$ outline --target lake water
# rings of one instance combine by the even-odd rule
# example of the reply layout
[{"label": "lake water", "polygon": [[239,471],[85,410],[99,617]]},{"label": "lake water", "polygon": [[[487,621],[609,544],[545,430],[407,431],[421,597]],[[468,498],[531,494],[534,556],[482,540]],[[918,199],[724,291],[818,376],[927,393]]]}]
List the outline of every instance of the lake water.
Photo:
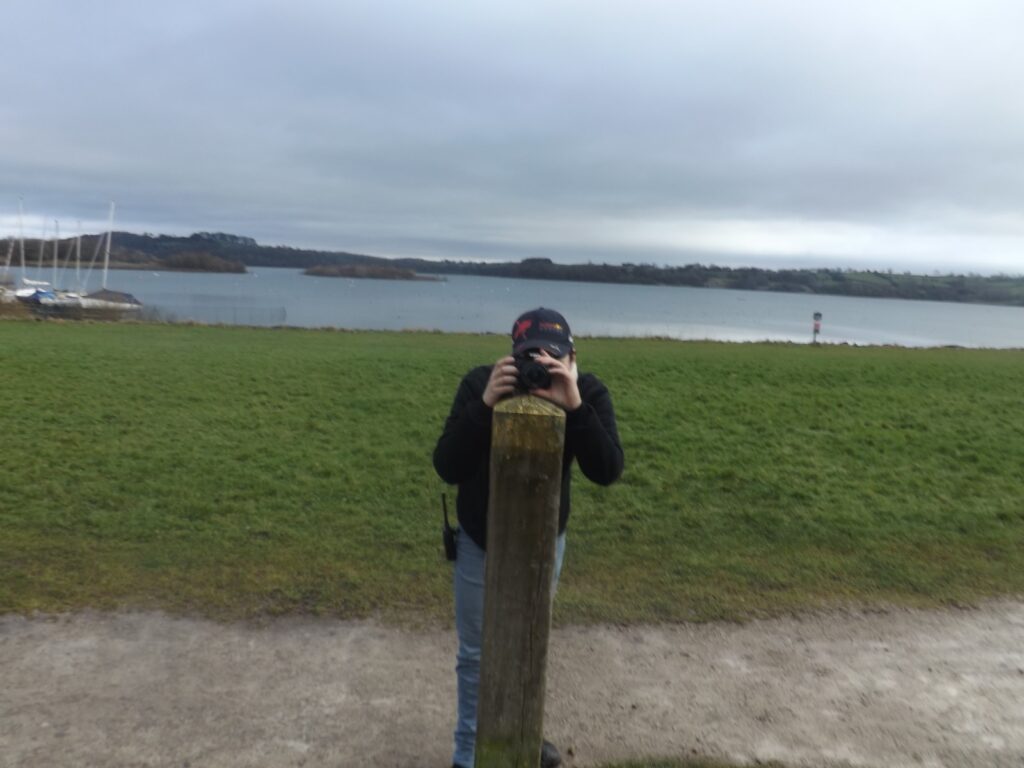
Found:
[{"label": "lake water", "polygon": [[693,288],[542,281],[453,275],[441,282],[403,281],[310,277],[295,269],[255,268],[242,275],[129,271],[111,271],[108,287],[133,293],[159,318],[213,323],[394,330],[409,329],[507,333],[519,312],[538,306],[554,307],[567,316],[577,336],[647,336],[734,341],[811,341],[813,312],[823,313],[821,342],[911,346],[1024,347],[1024,308],[948,303]]}]

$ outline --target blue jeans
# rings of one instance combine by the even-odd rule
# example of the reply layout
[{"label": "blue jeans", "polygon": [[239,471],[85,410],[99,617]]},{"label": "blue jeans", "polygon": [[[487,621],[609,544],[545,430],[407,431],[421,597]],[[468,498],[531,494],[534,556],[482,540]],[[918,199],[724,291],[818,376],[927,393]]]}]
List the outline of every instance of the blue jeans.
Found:
[{"label": "blue jeans", "polygon": [[[483,622],[486,553],[475,544],[468,535],[460,531],[457,544],[457,556],[454,569],[454,585],[456,624],[459,646],[457,654],[458,711],[454,740],[453,764],[469,768],[473,768],[474,760]],[[565,550],[565,533],[556,538],[556,559],[552,585],[552,594],[557,587]]]}]

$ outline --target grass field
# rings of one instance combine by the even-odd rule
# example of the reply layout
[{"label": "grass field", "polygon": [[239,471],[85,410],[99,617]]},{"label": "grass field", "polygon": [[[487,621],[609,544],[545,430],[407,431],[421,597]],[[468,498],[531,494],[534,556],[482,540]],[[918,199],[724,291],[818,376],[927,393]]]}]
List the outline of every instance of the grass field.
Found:
[{"label": "grass field", "polygon": [[[0,612],[60,611],[78,608],[158,608],[228,618],[299,612],[411,622],[449,620],[449,568],[440,555],[440,484],[429,458],[459,378],[469,367],[504,354],[504,337],[0,321],[0,380],[6,397],[0,415]],[[1016,351],[932,350],[585,339],[579,343],[581,368],[599,373],[614,395],[628,466],[621,482],[605,490],[576,477],[567,559],[555,615],[562,622],[649,622],[737,618],[840,605],[966,603],[988,595],[1024,593],[1024,353]]]}]

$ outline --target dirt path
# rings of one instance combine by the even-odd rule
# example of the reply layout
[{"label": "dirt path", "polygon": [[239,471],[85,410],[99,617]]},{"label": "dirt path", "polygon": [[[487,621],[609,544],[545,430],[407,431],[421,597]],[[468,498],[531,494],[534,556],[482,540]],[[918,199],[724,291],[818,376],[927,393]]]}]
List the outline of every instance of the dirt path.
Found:
[{"label": "dirt path", "polygon": [[[715,755],[739,761],[778,759],[794,766],[1024,766],[1024,602],[998,602],[973,611],[830,615],[732,625],[628,628],[571,628],[554,633],[549,674],[548,735],[573,753],[567,762],[578,767],[643,756]],[[454,695],[451,632],[405,632],[365,623],[285,619],[263,627],[169,618],[159,614],[84,614],[41,620],[0,616],[0,766],[386,766],[447,768]]]}]

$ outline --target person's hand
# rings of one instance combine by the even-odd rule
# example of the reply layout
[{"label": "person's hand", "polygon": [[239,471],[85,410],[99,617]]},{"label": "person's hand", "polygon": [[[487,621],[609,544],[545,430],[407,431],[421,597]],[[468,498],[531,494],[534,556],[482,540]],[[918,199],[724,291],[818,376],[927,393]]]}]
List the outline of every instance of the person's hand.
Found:
[{"label": "person's hand", "polygon": [[496,361],[482,397],[484,404],[491,409],[500,400],[514,392],[517,379],[517,371],[513,356],[506,356]]},{"label": "person's hand", "polygon": [[568,412],[577,410],[582,404],[582,400],[577,383],[578,375],[574,353],[560,359],[549,355],[546,350],[541,350],[535,361],[545,366],[551,375],[552,383],[548,388],[531,390],[531,394],[544,398],[557,405]]}]

